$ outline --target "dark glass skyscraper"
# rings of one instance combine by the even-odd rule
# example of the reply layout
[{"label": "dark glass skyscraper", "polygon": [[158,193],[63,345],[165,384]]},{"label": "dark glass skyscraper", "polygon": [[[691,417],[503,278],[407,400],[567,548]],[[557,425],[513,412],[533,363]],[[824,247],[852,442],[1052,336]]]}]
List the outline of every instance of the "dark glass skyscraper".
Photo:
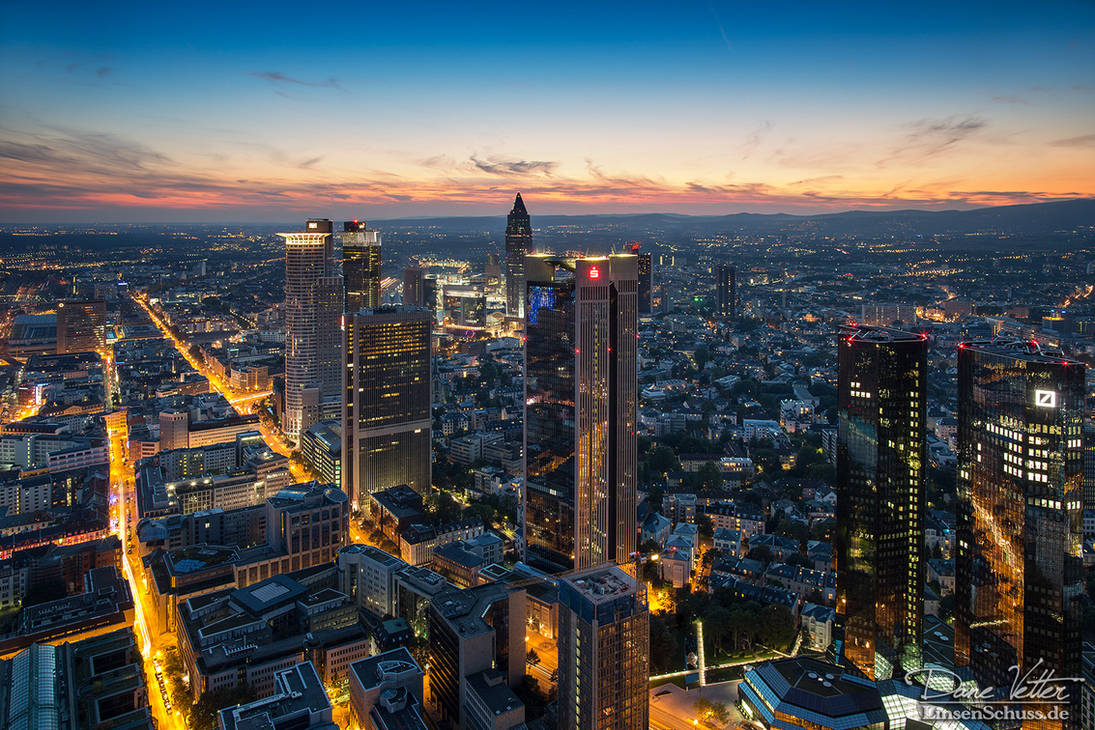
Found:
[{"label": "dark glass skyscraper", "polygon": [[505,272],[506,316],[513,319],[522,319],[525,313],[524,286],[525,274],[524,270],[525,258],[532,250],[532,232],[530,218],[520,193],[517,193],[512,210],[508,215],[505,236]]},{"label": "dark glass skyscraper", "polygon": [[346,314],[344,342],[343,488],[358,509],[368,509],[369,494],[404,483],[423,495],[429,491],[431,474],[431,339],[432,319],[428,310],[399,307],[382,307]]},{"label": "dark glass skyscraper", "polygon": [[525,445],[526,481],[523,530],[529,559],[552,571],[589,567],[614,560],[625,564],[636,547],[636,463],[637,373],[636,256],[616,255],[603,258],[562,259],[530,255],[525,262],[527,297],[525,384]]},{"label": "dark glass skyscraper", "polygon": [[721,317],[736,317],[737,300],[736,295],[736,267],[729,264],[719,264],[716,268],[716,314]]},{"label": "dark glass skyscraper", "polygon": [[413,264],[405,269],[403,273],[403,292],[402,297],[404,306],[420,307],[425,305],[425,270],[417,265]]},{"label": "dark glass skyscraper", "polygon": [[[956,581],[955,660],[957,667],[968,666],[980,686],[1009,687],[1013,679],[1012,665],[1027,671],[1044,662],[1035,674],[1051,668],[1058,677],[1081,677],[1082,514],[1084,382],[1085,366],[1035,342],[995,340],[960,343],[958,354],[958,487]],[[1037,726],[1062,728],[1079,727],[1078,687],[1073,684],[1072,724],[1057,722]]]},{"label": "dark glass skyscraper", "polygon": [[648,253],[639,253],[635,250],[637,256],[638,286],[637,309],[639,316],[651,314],[652,282],[652,255]]},{"label": "dark glass skyscraper", "polygon": [[369,309],[380,306],[382,272],[381,259],[381,242],[379,233],[374,230],[369,230],[365,221],[344,221],[342,237],[343,261],[342,265],[345,290],[345,306],[347,312],[355,312],[363,308]]},{"label": "dark glass skyscraper", "polygon": [[840,334],[838,362],[837,526],[835,538],[837,581],[837,614],[843,628],[843,643],[838,649],[844,664],[875,680],[889,679],[919,665],[924,581],[922,520],[925,506],[925,433],[927,340],[924,336],[885,328],[848,328]]}]

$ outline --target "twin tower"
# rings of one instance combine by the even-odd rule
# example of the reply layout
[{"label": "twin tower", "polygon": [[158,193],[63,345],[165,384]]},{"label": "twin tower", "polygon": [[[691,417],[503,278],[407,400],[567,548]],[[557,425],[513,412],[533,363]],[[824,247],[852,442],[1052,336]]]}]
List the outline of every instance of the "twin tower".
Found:
[{"label": "twin tower", "polygon": [[[524,445],[525,475],[523,535],[529,561],[551,572],[590,567],[613,561],[627,565],[636,549],[638,256],[631,253],[592,258],[570,258],[532,253],[532,228],[520,193],[506,222],[505,291],[507,317],[523,328],[526,349]],[[286,376],[283,421],[285,434],[296,442],[309,426],[325,418],[339,418],[342,426],[342,482],[357,509],[367,509],[370,493],[403,483],[424,494],[430,490],[432,377],[431,312],[419,307],[380,307],[381,256],[379,235],[358,221],[343,224],[341,277],[334,254],[334,228],[330,220],[308,220],[304,231],[279,234],[286,239]]]}]

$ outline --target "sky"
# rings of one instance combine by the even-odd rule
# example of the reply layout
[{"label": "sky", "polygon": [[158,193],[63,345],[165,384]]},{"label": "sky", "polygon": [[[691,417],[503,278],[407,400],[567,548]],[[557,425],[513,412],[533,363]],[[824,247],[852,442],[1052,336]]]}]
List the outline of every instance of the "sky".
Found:
[{"label": "sky", "polygon": [[961,208],[1095,196],[1095,2],[922,2],[580,2],[509,3],[447,2],[228,2],[5,3],[0,17],[0,222],[284,221],[304,216],[377,218],[504,214],[519,189],[532,214],[655,212],[714,214],[742,212],[819,213],[852,209]]}]

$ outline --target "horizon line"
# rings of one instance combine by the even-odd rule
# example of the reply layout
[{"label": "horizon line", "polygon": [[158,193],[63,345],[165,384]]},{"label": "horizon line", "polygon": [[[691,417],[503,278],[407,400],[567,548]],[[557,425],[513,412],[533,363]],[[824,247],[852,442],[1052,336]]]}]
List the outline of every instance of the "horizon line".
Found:
[{"label": "horizon line", "polygon": [[[731,213],[680,213],[665,211],[609,213],[530,213],[531,217],[572,218],[588,218],[592,217],[609,218],[648,216],[668,216],[682,218],[719,218],[743,215],[762,217],[818,218],[858,213],[883,215],[901,213],[966,213],[988,210],[1068,204],[1095,200],[1094,196],[1024,203],[1011,203],[1000,205],[985,205],[966,208],[921,208],[917,207],[887,208],[851,208],[839,211],[803,214],[783,212],[763,213],[743,210]],[[17,222],[0,220],[0,226],[7,227],[21,226],[96,225],[221,225],[227,224],[279,225],[283,222],[272,219],[259,219],[211,220],[199,221],[140,221],[110,220]],[[418,221],[448,219],[505,218],[508,213],[491,214],[464,214],[409,216],[378,218],[359,216],[358,219],[380,222]],[[333,221],[344,218],[327,218]]]}]

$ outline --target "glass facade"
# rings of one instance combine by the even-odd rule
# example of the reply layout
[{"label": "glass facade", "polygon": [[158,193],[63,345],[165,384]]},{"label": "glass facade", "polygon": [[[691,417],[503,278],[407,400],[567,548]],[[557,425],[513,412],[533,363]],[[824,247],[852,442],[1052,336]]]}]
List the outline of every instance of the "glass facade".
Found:
[{"label": "glass facade", "polygon": [[106,302],[102,300],[93,300],[83,301],[70,300],[59,302],[57,306],[57,322],[56,329],[57,339],[56,352],[62,354],[85,352],[102,352],[106,345]]},{"label": "glass facade", "polygon": [[344,231],[341,237],[343,256],[342,266],[345,291],[345,307],[347,312],[356,312],[364,308],[371,309],[381,305],[381,243],[378,231],[368,230],[364,221],[349,221],[344,223]]},{"label": "glass facade", "polygon": [[559,721],[561,727],[571,729],[626,730],[649,727],[649,614],[645,586],[616,567],[602,567],[569,576],[559,582]]},{"label": "glass facade", "polygon": [[[318,421],[318,403],[338,395],[340,382],[339,327],[342,310],[342,279],[336,274],[333,256],[332,225],[330,220],[308,220],[303,232],[277,234],[286,239],[285,280],[285,308],[286,329],[285,352],[285,403],[283,431],[293,441],[299,441],[301,432]],[[307,407],[305,390],[312,390],[316,406]]]},{"label": "glass facade", "polygon": [[[1009,687],[1014,677],[1011,667],[1052,669],[1057,677],[1081,676],[1081,641],[1082,547],[1084,366],[1034,342],[997,340],[959,344],[958,490],[956,572],[955,660],[958,667],[969,667],[980,687]],[[1072,725],[1058,721],[1036,727],[1079,727],[1079,687],[1072,684]]]},{"label": "glass facade", "polygon": [[555,259],[541,255],[526,258],[527,285],[525,454],[526,474],[524,535],[529,559],[552,571],[589,567],[609,561],[627,563],[637,544],[636,507],[637,332],[635,255],[623,255],[593,259]]},{"label": "glass facade", "polygon": [[526,331],[525,386],[526,390],[525,423],[526,484],[525,536],[528,552],[555,566],[570,567],[574,554],[574,455],[575,433],[574,313],[573,280],[567,281],[529,281],[528,286],[528,312]]},{"label": "glass facade", "polygon": [[638,288],[637,307],[639,315],[647,315],[651,313],[652,283],[652,255],[649,253],[639,253],[637,262],[638,268]]},{"label": "glass facade", "polygon": [[728,264],[718,264],[716,271],[716,314],[721,317],[736,317],[737,302],[736,297],[736,267]]},{"label": "glass facade", "polygon": [[924,336],[883,328],[848,328],[840,334],[838,367],[837,526],[834,545],[837,575],[837,613],[843,629],[842,661],[872,680],[887,679],[919,665],[924,577],[923,540],[926,393],[925,388],[927,341]]},{"label": "glass facade", "polygon": [[345,342],[343,444],[343,487],[360,509],[365,506],[371,493],[404,483],[419,493],[427,493],[430,484],[431,442],[431,316],[425,309],[386,307],[346,315]]}]

